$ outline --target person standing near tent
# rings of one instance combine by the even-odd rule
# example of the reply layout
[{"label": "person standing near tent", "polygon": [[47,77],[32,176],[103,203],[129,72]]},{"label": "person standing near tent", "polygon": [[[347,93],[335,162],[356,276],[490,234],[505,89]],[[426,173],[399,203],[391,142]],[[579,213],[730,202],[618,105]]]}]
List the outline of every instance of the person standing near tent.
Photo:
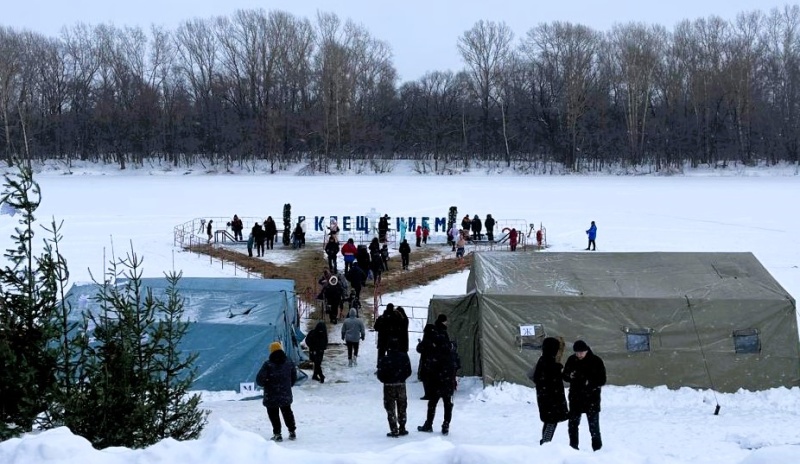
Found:
[{"label": "person standing near tent", "polygon": [[569,396],[568,432],[571,447],[579,450],[579,427],[582,414],[586,414],[594,452],[602,448],[602,443],[599,422],[599,414],[601,410],[601,388],[606,382],[606,371],[604,363],[600,357],[594,354],[587,344],[582,340],[577,340],[573,346],[574,354],[567,359],[562,376],[563,380],[570,383]]},{"label": "person standing near tent", "polygon": [[427,414],[425,423],[416,429],[421,432],[432,432],[436,409],[440,399],[442,400],[444,409],[444,416],[441,430],[443,435],[448,435],[452,414],[453,406],[452,397],[455,390],[455,364],[452,353],[452,346],[447,331],[447,316],[441,313],[437,318],[435,324],[435,332],[432,343],[424,348],[426,356],[430,363],[430,389],[427,407]]},{"label": "person standing near tent", "polygon": [[431,376],[431,361],[428,357],[429,349],[427,348],[431,346],[436,333],[436,329],[434,324],[427,324],[424,328],[422,338],[417,345],[416,350],[420,355],[417,375],[418,379],[423,385],[423,390],[424,394],[421,400],[428,400],[432,397]]},{"label": "person standing near tent", "polygon": [[341,331],[342,340],[346,343],[348,358],[348,367],[357,366],[357,362],[359,351],[359,343],[365,339],[365,325],[362,319],[357,317],[357,312],[354,307],[349,310],[348,316],[343,323]]},{"label": "person standing near tent", "polygon": [[595,243],[597,232],[597,227],[595,221],[591,221],[590,228],[586,232],[588,239],[588,245],[585,250],[589,250],[596,251],[596,243]]},{"label": "person standing near tent", "polygon": [[326,325],[324,321],[319,321],[313,330],[307,334],[305,341],[309,349],[309,357],[313,364],[313,372],[312,379],[324,383],[325,378],[321,366],[326,348],[328,344],[328,335]]},{"label": "person standing near tent", "polygon": [[493,241],[494,239],[493,233],[493,229],[495,225],[495,221],[491,214],[487,214],[486,218],[484,222],[484,225],[486,229],[487,240],[489,241]]},{"label": "person standing near tent", "polygon": [[562,365],[559,360],[563,349],[563,341],[552,337],[548,337],[543,340],[542,354],[529,378],[535,383],[538,410],[540,419],[543,423],[541,445],[552,440],[558,423],[568,419],[568,411],[562,376]]},{"label": "person standing near tent", "polygon": [[269,349],[270,354],[268,360],[264,362],[256,377],[256,383],[264,389],[262,404],[266,407],[268,416],[272,426],[273,432],[272,441],[282,442],[281,422],[280,417],[282,415],[288,431],[290,440],[296,440],[296,422],[291,406],[293,401],[292,388],[297,379],[297,375],[295,365],[286,355],[280,342],[276,341],[270,344]]},{"label": "person standing near tent", "polygon": [[376,375],[383,384],[383,401],[390,429],[386,436],[394,438],[409,435],[406,429],[407,413],[407,395],[405,382],[412,372],[408,354],[400,348],[396,342],[392,341],[388,347],[387,354],[378,360]]}]

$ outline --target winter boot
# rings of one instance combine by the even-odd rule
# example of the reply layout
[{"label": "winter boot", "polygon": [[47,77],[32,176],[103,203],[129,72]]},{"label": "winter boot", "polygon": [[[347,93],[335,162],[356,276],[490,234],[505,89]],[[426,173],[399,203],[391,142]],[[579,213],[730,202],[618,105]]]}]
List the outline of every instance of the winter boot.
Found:
[{"label": "winter boot", "polygon": [[399,436],[404,436],[408,435],[409,432],[406,429],[404,425],[401,425],[398,431]]},{"label": "winter boot", "polygon": [[592,447],[593,451],[597,451],[601,449],[602,447],[602,440],[599,438],[592,438]]},{"label": "winter boot", "polygon": [[279,432],[278,434],[274,434],[271,438],[272,441],[278,442],[282,442],[283,440],[282,436]]},{"label": "winter boot", "polygon": [[353,365],[356,366],[358,365],[358,356],[354,356],[353,359]]},{"label": "winter boot", "polygon": [[348,367],[352,367],[354,366],[354,362],[352,358],[351,357],[348,361]]},{"label": "winter boot", "polygon": [[400,436],[398,431],[396,429],[393,429],[385,435],[388,437],[395,438],[397,438]]},{"label": "winter boot", "polygon": [[442,427],[442,434],[446,436],[449,434],[449,422],[443,422]]},{"label": "winter boot", "polygon": [[430,433],[433,432],[432,425],[431,423],[427,422],[426,422],[421,426],[417,426],[417,430],[421,432],[426,432]]},{"label": "winter boot", "polygon": [[297,439],[295,431],[290,431],[289,434],[288,438],[293,441]]}]

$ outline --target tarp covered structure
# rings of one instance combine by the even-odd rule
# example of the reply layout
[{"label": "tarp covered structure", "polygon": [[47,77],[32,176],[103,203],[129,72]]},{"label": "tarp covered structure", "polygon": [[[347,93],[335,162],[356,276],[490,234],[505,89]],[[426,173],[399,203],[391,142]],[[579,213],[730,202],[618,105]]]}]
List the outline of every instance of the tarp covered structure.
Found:
[{"label": "tarp covered structure", "polygon": [[430,303],[429,322],[443,313],[448,315],[450,338],[457,340],[463,375],[482,375],[485,384],[504,381],[530,385],[527,375],[540,357],[540,345],[545,336],[564,337],[570,354],[573,341],[583,338],[606,363],[609,384],[628,385],[711,388],[722,392],[800,386],[800,350],[795,301],[751,253],[530,253],[476,252],[464,296],[434,296]]},{"label": "tarp covered structure", "polygon": [[[298,342],[298,320],[294,281],[274,279],[208,278],[181,278],[177,287],[180,295],[184,300],[184,318],[192,323],[178,348],[185,353],[197,352],[199,356],[196,361],[197,377],[191,389],[216,391],[229,390],[238,390],[241,382],[254,382],[256,374],[268,355],[268,345],[274,341],[281,341],[288,356],[297,363],[303,355]],[[93,300],[99,289],[96,284],[75,284],[69,291],[65,299],[72,305],[72,318],[78,319],[83,310],[98,311],[99,305]],[[150,288],[157,299],[166,300],[167,279],[163,278],[142,278],[142,288]]]}]

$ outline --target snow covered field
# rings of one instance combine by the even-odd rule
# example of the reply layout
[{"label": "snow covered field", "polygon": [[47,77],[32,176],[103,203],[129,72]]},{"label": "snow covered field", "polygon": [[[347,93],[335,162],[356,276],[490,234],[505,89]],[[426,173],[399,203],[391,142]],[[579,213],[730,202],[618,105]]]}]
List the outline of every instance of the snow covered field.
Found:
[{"label": "snow covered field", "polygon": [[[89,271],[99,276],[109,258],[134,248],[144,259],[144,276],[158,276],[170,269],[182,270],[185,276],[232,276],[234,268],[173,247],[173,227],[196,218],[244,216],[281,218],[284,203],[291,203],[293,216],[367,215],[371,209],[397,217],[446,217],[449,206],[458,206],[458,217],[491,214],[498,220],[518,219],[546,226],[549,251],[582,251],[586,246],[585,230],[593,219],[598,225],[597,250],[601,251],[751,251],[796,299],[800,293],[800,215],[796,207],[800,184],[796,169],[725,172],[697,171],[680,177],[578,176],[524,177],[476,172],[453,176],[419,176],[400,166],[390,175],[327,176],[192,174],[135,171],[122,173],[107,169],[75,169],[71,176],[54,171],[37,174],[44,200],[37,216],[40,221],[64,220],[62,249],[68,261],[73,282],[90,280]],[[582,451],[569,449],[565,423],[558,426],[553,443],[539,447],[540,427],[532,386],[503,384],[484,389],[477,378],[461,379],[449,437],[415,432],[398,440],[384,437],[388,429],[381,399],[381,384],[374,378],[374,333],[368,333],[358,368],[347,368],[343,351],[325,355],[326,384],[311,382],[294,388],[298,441],[272,444],[269,422],[259,400],[246,400],[234,392],[205,392],[203,407],[212,411],[209,425],[200,440],[179,443],[167,440],[144,450],[112,449],[94,451],[86,441],[62,428],[0,443],[0,463],[134,464],[147,462],[236,463],[264,462],[327,463],[528,463],[779,463],[800,462],[800,388],[718,394],[709,391],[605,387],[600,422],[605,447],[597,453],[589,452],[586,420],[581,426]],[[433,294],[462,294],[466,286],[466,271],[424,287],[384,296],[383,303],[425,307]],[[425,402],[419,400],[422,385],[409,378],[409,426],[412,431],[424,420]],[[0,246],[7,249],[17,218],[0,216]],[[264,258],[290,262],[292,253],[277,248]],[[721,404],[720,415],[713,416],[715,404]],[[337,341],[340,325],[332,330]],[[435,424],[441,423],[441,406]],[[416,367],[417,353],[410,353]]]}]

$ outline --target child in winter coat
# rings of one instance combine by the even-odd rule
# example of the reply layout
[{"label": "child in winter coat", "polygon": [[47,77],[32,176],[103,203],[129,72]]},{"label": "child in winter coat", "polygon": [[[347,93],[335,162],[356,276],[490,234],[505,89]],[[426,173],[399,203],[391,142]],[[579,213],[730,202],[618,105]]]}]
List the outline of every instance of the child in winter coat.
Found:
[{"label": "child in winter coat", "polygon": [[272,440],[278,442],[282,441],[280,416],[282,415],[288,431],[290,440],[296,440],[296,424],[291,405],[293,401],[292,388],[297,379],[297,375],[295,365],[286,355],[280,342],[276,341],[269,345],[269,358],[263,364],[256,377],[256,383],[264,389],[263,399],[262,403],[265,407],[273,430]]}]

